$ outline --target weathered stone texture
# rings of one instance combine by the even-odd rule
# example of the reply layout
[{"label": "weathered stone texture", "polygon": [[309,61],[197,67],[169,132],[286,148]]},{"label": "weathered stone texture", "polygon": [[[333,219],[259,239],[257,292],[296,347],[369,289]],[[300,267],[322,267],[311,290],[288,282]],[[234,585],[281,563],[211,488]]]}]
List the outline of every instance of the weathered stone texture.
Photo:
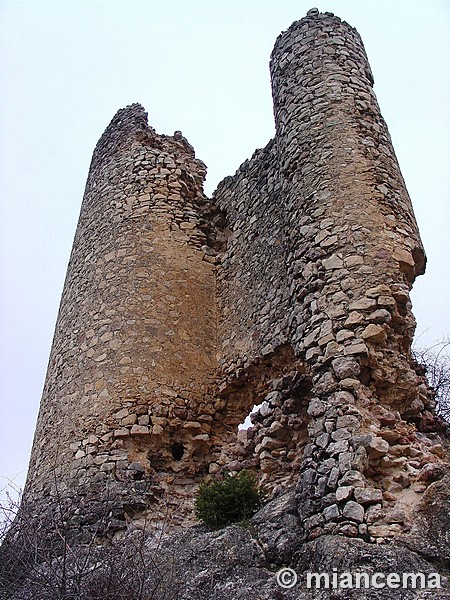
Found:
[{"label": "weathered stone texture", "polygon": [[[194,489],[204,475],[253,468],[274,496],[287,485],[297,486],[285,522],[285,536],[308,540],[330,533],[382,542],[410,530],[422,492],[433,482],[442,479],[448,466],[447,437],[438,433],[444,428],[432,416],[433,403],[423,375],[410,355],[415,324],[408,293],[416,276],[424,272],[425,257],[411,205],[372,87],[373,79],[361,39],[353,28],[332,15],[314,10],[278,37],[271,60],[276,137],[218,186],[211,201],[201,191],[205,169],[179,131],[173,137],[156,135],[139,104],[118,112],[98,144],[94,154],[63,294],[35,439],[26,493],[28,500],[41,502],[55,494],[55,485],[73,503],[85,499],[86,512],[107,493],[117,505],[117,527],[127,519],[139,520],[151,506],[164,513],[166,502],[177,523],[193,517],[190,506]],[[237,427],[256,404],[252,427],[237,434]]]},{"label": "weathered stone texture", "polygon": [[[138,104],[117,113],[95,148],[62,298],[37,429],[27,488],[34,495],[48,494],[57,480],[60,491],[102,483],[110,478],[128,488],[130,480],[148,480],[158,484],[158,473],[165,472],[164,487],[204,469],[201,458],[209,442],[210,424],[215,411],[211,393],[216,376],[216,319],[214,262],[209,255],[202,212],[207,209],[208,201],[201,190],[206,168],[179,132],[172,137],[158,135],[147,124],[147,115]],[[190,460],[174,460],[177,446],[179,453]]]},{"label": "weathered stone texture", "polygon": [[[372,88],[373,79],[361,39],[355,30],[330,14],[313,11],[277,39],[271,61],[276,137],[218,186],[213,198],[226,215],[231,233],[220,263],[219,279],[221,367],[232,379],[238,369],[241,380],[262,357],[275,356],[280,348],[290,348],[294,357],[285,365],[311,381],[296,398],[293,410],[288,390],[275,396],[271,392],[253,419],[255,427],[248,432],[247,446],[256,456],[265,481],[276,481],[287,462],[294,473],[301,470],[298,492],[299,511],[308,536],[313,537],[326,533],[380,537],[388,530],[366,529],[363,506],[382,499],[384,491],[395,494],[385,500],[393,502],[414,482],[408,462],[393,459],[391,445],[397,436],[410,439],[423,462],[435,459],[416,436],[414,423],[420,427],[421,416],[432,407],[424,382],[410,355],[415,323],[408,294],[415,277],[424,272],[425,258],[411,204]],[[396,414],[388,432],[381,427],[383,414]],[[418,497],[408,498],[409,513]]]}]

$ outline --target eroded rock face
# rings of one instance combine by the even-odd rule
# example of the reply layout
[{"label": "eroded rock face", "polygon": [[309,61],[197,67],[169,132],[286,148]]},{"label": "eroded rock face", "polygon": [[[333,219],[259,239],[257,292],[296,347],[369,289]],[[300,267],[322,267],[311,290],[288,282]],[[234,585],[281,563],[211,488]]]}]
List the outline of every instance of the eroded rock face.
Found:
[{"label": "eroded rock face", "polygon": [[[447,478],[432,485],[424,495],[419,510],[422,515],[410,535],[399,534],[387,544],[375,544],[341,535],[325,535],[303,544],[299,529],[299,521],[295,508],[295,495],[292,490],[281,494],[260,510],[246,527],[232,526],[218,532],[206,532],[203,527],[196,527],[178,537],[167,540],[175,566],[176,579],[180,587],[179,598],[211,598],[219,600],[238,598],[284,599],[343,598],[391,599],[394,593],[406,599],[434,597],[450,598],[450,588],[448,576],[449,556],[448,522],[450,494]],[[400,582],[404,573],[423,574],[425,582],[432,584],[439,580],[441,587],[430,589],[392,588],[340,589],[336,588],[307,589],[307,573],[329,574],[331,583],[333,574],[349,573],[398,574]],[[298,583],[291,589],[282,589],[276,582],[276,572],[287,565],[298,575]]]},{"label": "eroded rock face", "polygon": [[444,569],[448,569],[450,561],[450,475],[447,470],[447,474],[429,486],[423,495],[417,509],[417,514],[410,532],[405,539],[405,544],[410,548],[428,560],[441,564]]},{"label": "eroded rock face", "polygon": [[[102,506],[111,506],[110,517],[100,535],[107,537],[133,523],[141,526],[149,515],[173,527],[193,523],[192,501],[199,481],[227,470],[252,469],[274,498],[253,520],[257,538],[239,528],[213,534],[192,532],[192,541],[180,541],[180,557],[191,547],[208,544],[212,554],[205,562],[222,583],[212,584],[213,572],[198,576],[186,574],[186,588],[213,598],[248,597],[264,579],[259,598],[277,597],[269,564],[320,565],[327,541],[343,556],[353,547],[355,565],[366,552],[377,569],[384,554],[372,543],[409,544],[399,555],[406,567],[423,564],[416,554],[425,528],[434,533],[425,558],[435,562],[448,540],[440,525],[427,525],[430,515],[440,512],[429,500],[436,489],[441,507],[447,502],[444,484],[449,462],[447,427],[432,417],[433,400],[423,375],[410,354],[415,324],[408,293],[416,276],[424,272],[425,257],[413,211],[372,87],[373,79],[361,39],[354,29],[333,15],[313,10],[277,38],[271,61],[276,137],[219,185],[211,200],[203,194],[204,165],[179,131],[172,136],[158,135],[148,124],[143,107],[135,104],[118,112],[95,148],[61,303],[31,459],[25,501],[37,513],[48,513],[63,499],[74,528],[74,540],[88,539]],[[238,434],[237,427],[256,405],[251,428]]]},{"label": "eroded rock face", "polygon": [[[313,541],[302,542],[294,492],[287,491],[271,501],[244,526],[236,525],[212,532],[198,525],[185,530],[181,528],[162,539],[156,530],[143,534],[135,530],[122,537],[118,547],[122,557],[120,547],[135,548],[138,558],[131,576],[140,582],[155,600],[207,600],[227,600],[257,598],[264,600],[295,600],[365,598],[369,600],[388,599],[399,597],[406,599],[450,598],[450,587],[448,577],[448,530],[446,539],[437,523],[448,526],[448,504],[450,499],[448,481],[435,484],[423,506],[426,518],[419,520],[412,536],[399,536],[388,544],[374,544],[340,535],[324,535]],[[109,551],[101,548],[99,556],[86,545],[74,548],[65,567],[72,573],[72,560],[88,555],[87,567],[78,583],[78,597],[92,597],[85,590],[95,589],[98,593],[98,581],[108,590],[111,574],[122,571],[113,548],[114,566],[109,561],[105,570],[99,569],[100,559]],[[49,563],[45,564],[10,597],[16,600],[35,600],[47,588]],[[277,573],[286,566],[296,572],[297,582],[291,589],[282,588],[277,581]],[[360,575],[360,588],[348,586],[348,573],[355,578]],[[308,588],[308,574],[318,574],[322,585],[317,590],[314,577]],[[392,573],[400,584],[397,588],[389,587],[386,583]],[[382,574],[375,582],[385,584],[378,587],[369,584],[374,574]],[[434,497],[438,499],[440,510],[427,505]],[[342,574],[347,574],[347,585],[339,588]],[[403,574],[407,574],[407,586],[403,589]],[[61,574],[54,563],[52,574]],[[123,585],[115,593],[123,592]],[[414,590],[412,581],[417,582]]]}]

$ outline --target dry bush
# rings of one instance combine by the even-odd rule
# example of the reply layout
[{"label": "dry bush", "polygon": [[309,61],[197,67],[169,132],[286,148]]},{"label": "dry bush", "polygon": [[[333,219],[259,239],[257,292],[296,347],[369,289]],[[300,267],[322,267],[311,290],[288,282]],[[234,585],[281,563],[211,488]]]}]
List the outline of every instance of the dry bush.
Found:
[{"label": "dry bush", "polygon": [[73,542],[74,536],[70,526],[70,514],[65,511],[60,503],[57,511],[45,521],[26,508],[26,503],[12,500],[10,496],[0,507],[0,599],[8,600],[177,600],[178,592],[170,565],[162,563],[159,550],[161,533],[154,534],[155,529],[150,522],[141,530],[128,528],[121,534],[120,539],[100,540],[97,533],[105,528],[102,520],[110,515],[109,507],[105,506],[105,514],[91,530],[90,539],[82,543]]},{"label": "dry bush", "polygon": [[450,421],[450,338],[446,338],[430,347],[414,349],[414,356],[416,360],[425,370],[427,379],[429,384],[433,390],[436,403],[436,413],[448,422]]}]

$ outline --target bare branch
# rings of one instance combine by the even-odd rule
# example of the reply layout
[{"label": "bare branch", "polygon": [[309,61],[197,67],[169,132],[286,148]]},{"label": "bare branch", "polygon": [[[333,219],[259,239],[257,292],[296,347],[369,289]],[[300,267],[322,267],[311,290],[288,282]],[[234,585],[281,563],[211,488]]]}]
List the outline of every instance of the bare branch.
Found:
[{"label": "bare branch", "polygon": [[417,362],[425,368],[427,380],[434,393],[434,398],[436,402],[436,414],[440,416],[450,423],[450,337],[448,336],[429,347],[415,348],[413,353]]}]

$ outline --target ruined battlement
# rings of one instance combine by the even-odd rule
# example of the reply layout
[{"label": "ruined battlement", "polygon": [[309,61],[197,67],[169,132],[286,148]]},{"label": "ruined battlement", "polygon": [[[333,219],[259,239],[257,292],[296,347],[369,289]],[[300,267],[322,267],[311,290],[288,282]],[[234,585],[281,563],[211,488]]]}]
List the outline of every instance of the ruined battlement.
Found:
[{"label": "ruined battlement", "polygon": [[[138,103],[118,111],[95,148],[61,302],[25,490],[25,504],[50,507],[57,494],[74,507],[74,521],[79,530],[89,528],[106,499],[114,506],[111,532],[156,512],[163,519],[169,513],[175,525],[192,523],[192,499],[200,481],[225,470],[253,469],[272,493],[290,486],[296,488],[297,534],[311,540],[329,532],[374,541],[396,536],[411,524],[418,499],[410,491],[425,484],[420,469],[449,459],[438,439],[439,424],[432,415],[433,401],[422,373],[410,355],[415,325],[409,294],[414,278],[424,272],[426,260],[410,200],[373,89],[373,78],[359,33],[338,17],[313,10],[278,37],[270,60],[276,136],[220,184],[210,200],[202,191],[206,169],[182,134],[160,135],[148,125],[145,111]],[[237,430],[254,405],[258,405],[249,430]],[[385,521],[385,511],[397,509],[395,522]]]}]

